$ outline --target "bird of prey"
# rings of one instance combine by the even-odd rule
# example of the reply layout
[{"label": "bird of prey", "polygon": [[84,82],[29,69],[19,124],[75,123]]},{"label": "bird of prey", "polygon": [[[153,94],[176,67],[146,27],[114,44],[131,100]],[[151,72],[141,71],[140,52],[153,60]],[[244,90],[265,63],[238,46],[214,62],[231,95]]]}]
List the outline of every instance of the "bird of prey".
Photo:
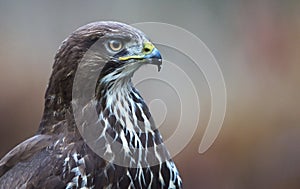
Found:
[{"label": "bird of prey", "polygon": [[[110,21],[90,23],[79,28],[63,41],[56,55],[50,80],[46,91],[44,112],[36,135],[18,145],[2,158],[0,162],[0,188],[70,188],[182,188],[182,182],[178,171],[174,163],[169,157],[168,152],[163,143],[161,135],[155,125],[148,108],[145,102],[130,80],[134,72],[141,66],[147,64],[154,64],[160,68],[162,61],[160,53],[150,40],[143,32],[126,24]],[[93,122],[88,109],[94,109],[97,116],[96,122]],[[84,134],[90,128],[94,128],[93,133]],[[113,146],[122,146],[118,149]],[[79,94],[75,99],[74,94]]]}]

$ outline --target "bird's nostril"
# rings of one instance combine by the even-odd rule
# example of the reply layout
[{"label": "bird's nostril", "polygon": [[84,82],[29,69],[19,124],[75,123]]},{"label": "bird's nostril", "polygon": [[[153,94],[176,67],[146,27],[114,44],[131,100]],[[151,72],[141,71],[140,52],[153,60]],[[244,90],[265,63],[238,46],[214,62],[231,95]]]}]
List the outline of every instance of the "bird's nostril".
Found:
[{"label": "bird's nostril", "polygon": [[145,53],[146,52],[150,52],[150,49],[146,47],[147,48],[144,48]]}]

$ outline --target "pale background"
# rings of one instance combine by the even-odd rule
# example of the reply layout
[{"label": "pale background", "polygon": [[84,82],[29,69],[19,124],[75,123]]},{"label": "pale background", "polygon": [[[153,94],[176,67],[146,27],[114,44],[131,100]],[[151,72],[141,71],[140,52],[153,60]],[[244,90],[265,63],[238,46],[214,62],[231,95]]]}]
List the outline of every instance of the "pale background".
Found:
[{"label": "pale background", "polygon": [[[34,134],[37,129],[43,109],[43,97],[50,73],[54,55],[62,40],[78,27],[87,23],[100,20],[113,20],[131,23],[150,21],[164,22],[180,26],[197,35],[212,51],[219,63],[224,75],[228,94],[228,105],[224,125],[219,136],[213,146],[204,154],[198,154],[198,147],[208,120],[210,108],[207,87],[203,87],[201,111],[199,129],[187,147],[174,158],[181,173],[185,188],[226,189],[250,189],[254,188],[295,189],[300,188],[300,91],[299,87],[300,73],[300,3],[295,0],[282,1],[276,0],[256,0],[252,1],[232,0],[219,2],[214,0],[192,1],[109,1],[104,2],[96,1],[31,1],[0,1],[0,132],[0,153],[1,157],[14,146]],[[155,91],[158,97],[161,89],[149,87],[149,91]],[[164,136],[169,136],[168,130],[163,126]],[[203,76],[199,76],[199,80],[203,80]]]}]

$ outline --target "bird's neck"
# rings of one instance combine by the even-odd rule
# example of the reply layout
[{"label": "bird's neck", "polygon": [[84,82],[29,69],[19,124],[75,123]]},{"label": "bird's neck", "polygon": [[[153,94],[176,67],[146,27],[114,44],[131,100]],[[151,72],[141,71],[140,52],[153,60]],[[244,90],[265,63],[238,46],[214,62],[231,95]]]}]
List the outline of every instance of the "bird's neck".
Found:
[{"label": "bird's neck", "polygon": [[[112,158],[118,162],[126,162],[138,167],[143,166],[149,166],[147,160],[151,159],[156,165],[169,158],[169,154],[163,144],[162,138],[158,130],[155,126],[153,119],[146,104],[140,94],[134,87],[129,77],[121,79],[123,80],[110,82],[106,80],[100,80],[96,88],[96,95],[90,100],[83,104],[74,99],[72,101],[73,106],[60,102],[59,97],[54,95],[52,100],[50,93],[46,97],[51,99],[46,104],[44,115],[40,127],[39,133],[46,134],[53,134],[66,133],[71,136],[70,140],[81,140],[84,138],[88,145],[96,145],[93,149],[97,153],[107,155],[108,161]],[[78,103],[74,107],[73,101]],[[92,111],[96,113],[94,117]],[[89,130],[93,132],[84,132]],[[93,142],[90,144],[89,141]]]},{"label": "bird's neck", "polygon": [[97,107],[100,119],[107,120],[105,123],[107,123],[109,127],[118,131],[121,129],[132,134],[140,135],[143,133],[152,132],[156,129],[152,118],[148,108],[146,104],[141,96],[137,90],[133,85],[130,79],[126,80],[128,81],[123,81],[111,83],[101,83],[100,89],[97,93],[97,103],[98,101]]},{"label": "bird's neck", "polygon": [[101,151],[100,154],[104,154],[108,158],[117,162],[126,162],[133,166],[149,166],[149,164],[146,160],[150,158],[157,164],[161,163],[160,160],[166,160],[170,157],[162,142],[162,138],[158,130],[155,125],[148,108],[140,94],[133,86],[131,82],[127,82],[126,86],[112,85],[103,85],[98,91],[99,96],[96,99],[98,115],[98,122],[101,123],[96,126],[97,130],[101,130],[95,138],[95,144],[97,144],[94,149]]}]

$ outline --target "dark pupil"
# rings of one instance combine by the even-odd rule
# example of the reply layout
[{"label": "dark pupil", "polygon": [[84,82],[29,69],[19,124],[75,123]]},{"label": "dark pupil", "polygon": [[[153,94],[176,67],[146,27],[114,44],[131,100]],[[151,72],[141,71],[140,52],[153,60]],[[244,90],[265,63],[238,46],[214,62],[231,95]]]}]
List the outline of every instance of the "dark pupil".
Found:
[{"label": "dark pupil", "polygon": [[120,42],[116,41],[113,41],[112,44],[113,48],[117,48],[116,49],[120,47]]}]

